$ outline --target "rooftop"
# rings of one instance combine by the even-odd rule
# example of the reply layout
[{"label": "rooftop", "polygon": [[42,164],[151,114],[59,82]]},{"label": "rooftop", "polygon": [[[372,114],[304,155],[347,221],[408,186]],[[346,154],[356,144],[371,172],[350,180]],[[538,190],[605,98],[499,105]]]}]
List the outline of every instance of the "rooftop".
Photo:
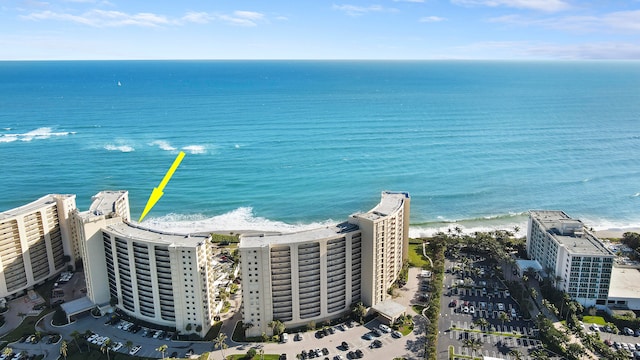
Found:
[{"label": "rooftop", "polygon": [[397,211],[402,206],[404,201],[409,198],[409,194],[406,192],[395,192],[386,191],[382,192],[381,201],[372,209],[368,213],[356,214],[353,216],[372,220],[376,220],[387,216]]},{"label": "rooftop", "polygon": [[609,298],[613,300],[618,299],[640,298],[640,288],[636,285],[640,283],[640,269],[634,268],[618,267],[614,266],[612,269],[610,286],[609,291]]},{"label": "rooftop", "polygon": [[51,204],[56,204],[56,197],[65,198],[75,198],[75,195],[68,195],[50,194],[42,197],[32,202],[16,208],[5,211],[0,214],[0,220],[4,220],[18,216],[31,213],[37,210],[46,205]]},{"label": "rooftop", "polygon": [[588,230],[580,220],[573,219],[562,211],[552,210],[534,210],[530,211],[531,217],[537,220],[548,233],[571,254],[580,255],[603,256],[614,256],[599,239]]},{"label": "rooftop", "polygon": [[92,202],[88,210],[95,215],[99,215],[108,214],[115,211],[114,207],[117,200],[123,196],[127,196],[127,191],[122,190],[118,191],[102,191],[92,197]]},{"label": "rooftop", "polygon": [[274,233],[268,234],[258,233],[241,235],[239,247],[251,248],[282,244],[288,244],[296,242],[304,242],[341,237],[343,234],[359,230],[359,226],[345,222],[333,226],[289,233]]},{"label": "rooftop", "polygon": [[129,223],[121,222],[106,227],[106,230],[115,234],[121,235],[125,238],[167,245],[184,246],[196,246],[200,243],[205,242],[210,239],[210,236],[203,235],[181,234],[165,232],[146,228]]}]

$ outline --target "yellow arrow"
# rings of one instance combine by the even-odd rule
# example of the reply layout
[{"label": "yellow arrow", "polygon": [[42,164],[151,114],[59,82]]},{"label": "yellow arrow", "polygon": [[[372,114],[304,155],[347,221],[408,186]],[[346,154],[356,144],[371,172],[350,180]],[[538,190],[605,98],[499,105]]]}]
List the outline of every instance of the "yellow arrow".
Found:
[{"label": "yellow arrow", "polygon": [[158,186],[154,188],[142,213],[138,222],[142,222],[143,219],[147,214],[163,195],[163,191],[168,182],[179,165],[184,157],[185,153],[181,151],[177,156],[173,163]]}]

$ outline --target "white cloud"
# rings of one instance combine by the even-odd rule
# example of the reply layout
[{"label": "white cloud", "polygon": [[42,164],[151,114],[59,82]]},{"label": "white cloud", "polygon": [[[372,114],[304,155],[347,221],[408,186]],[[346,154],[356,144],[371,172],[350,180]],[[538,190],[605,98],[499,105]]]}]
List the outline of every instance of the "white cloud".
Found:
[{"label": "white cloud", "polygon": [[570,6],[565,1],[559,0],[451,0],[452,4],[467,6],[480,6],[497,7],[501,6],[515,8],[536,10],[548,12],[555,12],[568,9]]},{"label": "white cloud", "polygon": [[75,15],[67,13],[59,13],[47,10],[48,11],[37,12],[22,16],[23,19],[36,21],[47,20],[53,20],[73,22],[94,27],[111,27],[130,26],[153,27],[172,24],[173,21],[164,16],[151,13],[146,13],[128,14],[123,12],[100,10],[94,9],[79,15]]},{"label": "white cloud", "polygon": [[189,23],[206,24],[216,20],[228,24],[240,26],[257,26],[258,23],[267,21],[264,14],[258,12],[248,11],[236,11],[230,14],[221,14],[202,12],[189,12],[179,18],[170,18],[161,14],[147,13],[142,13],[130,14],[123,12],[94,9],[80,14],[56,12],[48,10],[45,11],[35,12],[20,17],[25,20],[40,21],[50,20],[71,22],[99,28],[131,26],[148,27],[153,27],[183,25]]},{"label": "white cloud", "polygon": [[510,15],[489,19],[490,22],[501,23],[523,26],[537,26],[555,29],[587,33],[604,31],[627,32],[640,32],[640,9],[633,11],[624,11],[616,12],[595,16],[568,16],[545,18],[531,18],[518,15]]},{"label": "white cloud", "polygon": [[635,60],[640,59],[640,44],[614,42],[600,43],[560,44],[536,42],[518,41],[486,41],[453,48],[456,53],[467,54],[465,57],[469,58],[508,59],[551,59],[574,60]]},{"label": "white cloud", "polygon": [[446,19],[446,18],[435,16],[427,16],[419,19],[420,22],[426,22],[428,23],[445,21]]},{"label": "white cloud", "polygon": [[188,12],[188,13],[184,15],[181,19],[182,22],[193,23],[205,24],[210,22],[211,21],[213,17],[209,14],[206,12]]},{"label": "white cloud", "polygon": [[363,15],[367,13],[380,12],[397,12],[398,10],[394,8],[386,8],[382,6],[378,5],[371,5],[366,7],[347,4],[339,5],[334,4],[332,7],[333,9],[345,12],[347,15],[355,17]]}]

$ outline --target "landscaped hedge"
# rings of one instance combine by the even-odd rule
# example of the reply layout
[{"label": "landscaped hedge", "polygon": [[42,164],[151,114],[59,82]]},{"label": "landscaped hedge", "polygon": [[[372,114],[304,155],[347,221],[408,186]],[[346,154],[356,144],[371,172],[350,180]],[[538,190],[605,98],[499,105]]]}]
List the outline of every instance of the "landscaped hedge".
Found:
[{"label": "landscaped hedge", "polygon": [[444,252],[446,247],[445,243],[438,242],[431,240],[426,249],[432,260],[434,265],[432,269],[432,285],[431,283],[432,292],[429,301],[428,309],[425,312],[430,324],[426,326],[425,359],[432,360],[437,360],[438,319],[440,311],[440,300],[443,286],[444,272]]}]

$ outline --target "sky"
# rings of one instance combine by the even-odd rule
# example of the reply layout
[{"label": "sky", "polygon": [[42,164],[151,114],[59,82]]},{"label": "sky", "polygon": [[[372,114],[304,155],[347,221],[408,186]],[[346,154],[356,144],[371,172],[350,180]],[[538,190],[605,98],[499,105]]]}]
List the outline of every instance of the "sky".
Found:
[{"label": "sky", "polygon": [[0,60],[106,60],[129,59],[388,59],[392,60],[455,59],[573,60],[580,59],[640,59],[640,0],[338,0],[332,1],[314,0],[64,0],[0,0]]}]

